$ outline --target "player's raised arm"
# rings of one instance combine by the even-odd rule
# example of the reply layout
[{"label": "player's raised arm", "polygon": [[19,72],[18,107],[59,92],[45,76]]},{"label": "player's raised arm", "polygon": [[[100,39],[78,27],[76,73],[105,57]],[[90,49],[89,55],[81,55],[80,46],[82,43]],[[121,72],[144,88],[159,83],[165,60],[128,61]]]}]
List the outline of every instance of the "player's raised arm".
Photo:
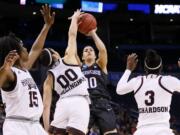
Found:
[{"label": "player's raised arm", "polygon": [[132,71],[135,69],[138,61],[137,59],[137,55],[133,53],[134,54],[129,55],[127,59],[127,65],[126,70],[123,75],[119,81],[117,85],[116,92],[121,95],[128,93],[132,91],[133,91],[133,87],[136,83],[135,79],[133,79],[128,82],[128,80]]},{"label": "player's raised arm", "polygon": [[51,73],[49,73],[44,83],[43,88],[43,103],[44,107],[43,116],[43,121],[45,130],[48,132],[49,127],[50,123],[50,111],[52,99],[52,95],[53,83],[53,77]]},{"label": "player's raised arm", "polygon": [[105,45],[101,39],[99,37],[96,32],[96,29],[93,30],[88,33],[88,35],[92,37],[99,52],[98,55],[97,63],[106,74],[107,72],[107,64],[108,60],[107,51]]},{"label": "player's raised arm", "polygon": [[68,33],[68,45],[66,49],[65,55],[68,55],[68,57],[72,57],[73,56],[74,58],[77,52],[77,43],[76,39],[77,37],[78,21],[80,17],[81,14],[83,14],[79,11],[81,10],[76,10],[78,11],[75,11],[71,18],[71,22]]},{"label": "player's raised arm", "polygon": [[54,22],[55,13],[54,11],[51,15],[51,8],[47,5],[43,6],[42,5],[41,13],[44,19],[45,24],[44,25],[40,33],[33,44],[33,45],[30,51],[29,55],[29,59],[26,65],[27,69],[30,69],[33,65],[36,60],[41,52],[45,42],[45,40],[49,30],[53,24]]},{"label": "player's raised arm", "polygon": [[14,51],[10,51],[9,53],[6,57],[4,61],[4,65],[3,63],[2,67],[0,67],[0,88],[4,88],[5,91],[7,87],[8,88],[10,84],[11,83],[15,81],[15,76],[11,69],[11,68],[19,57],[19,56],[16,51],[17,50],[12,50]]}]

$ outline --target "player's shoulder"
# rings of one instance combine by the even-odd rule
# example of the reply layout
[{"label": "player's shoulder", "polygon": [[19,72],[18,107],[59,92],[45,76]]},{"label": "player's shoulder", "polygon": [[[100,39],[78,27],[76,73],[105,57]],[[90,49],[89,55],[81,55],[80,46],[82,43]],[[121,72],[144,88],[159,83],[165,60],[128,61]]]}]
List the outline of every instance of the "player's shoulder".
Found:
[{"label": "player's shoulder", "polygon": [[178,78],[172,75],[161,75],[160,78],[161,80],[169,82],[174,81],[180,80]]},{"label": "player's shoulder", "polygon": [[14,72],[19,71],[19,69],[15,67],[11,67],[11,70]]},{"label": "player's shoulder", "polygon": [[143,75],[139,75],[135,77],[134,78],[134,79],[139,80],[143,79],[145,77]]},{"label": "player's shoulder", "polygon": [[167,79],[177,79],[177,77],[172,75],[161,75],[160,77]]},{"label": "player's shoulder", "polygon": [[88,69],[88,65],[87,65],[83,63],[81,66],[81,69],[84,70]]},{"label": "player's shoulder", "polygon": [[53,65],[47,70],[53,70],[57,69],[60,65],[61,61],[59,60],[53,63]]},{"label": "player's shoulder", "polygon": [[84,63],[81,65],[81,69],[84,70],[93,70],[91,69],[96,70],[101,70],[101,69],[97,63],[96,62],[91,65],[89,67],[88,65]]},{"label": "player's shoulder", "polygon": [[132,76],[131,81],[139,82],[137,81],[140,81],[141,82],[144,76],[140,75],[137,76],[133,77]]},{"label": "player's shoulder", "polygon": [[11,67],[11,70],[15,73],[19,75],[23,73],[24,75],[24,73],[29,74],[29,71],[26,69],[20,69],[15,67]]}]

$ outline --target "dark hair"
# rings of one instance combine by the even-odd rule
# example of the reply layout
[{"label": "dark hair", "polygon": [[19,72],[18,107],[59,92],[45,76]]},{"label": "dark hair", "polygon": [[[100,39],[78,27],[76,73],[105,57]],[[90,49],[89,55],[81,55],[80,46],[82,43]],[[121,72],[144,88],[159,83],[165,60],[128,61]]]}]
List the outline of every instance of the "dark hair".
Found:
[{"label": "dark hair", "polygon": [[4,60],[8,53],[13,50],[16,50],[19,55],[21,51],[21,48],[22,40],[21,40],[14,35],[16,34],[11,33],[7,36],[1,37],[0,40],[0,66],[2,66],[4,62]]},{"label": "dark hair", "polygon": [[53,53],[49,48],[45,48],[41,53],[39,57],[39,63],[46,67],[48,67],[52,65],[53,63],[52,55]]},{"label": "dark hair", "polygon": [[144,65],[145,71],[149,74],[159,74],[162,68],[162,58],[160,56],[155,50],[150,49],[146,51],[146,57],[145,55]]}]

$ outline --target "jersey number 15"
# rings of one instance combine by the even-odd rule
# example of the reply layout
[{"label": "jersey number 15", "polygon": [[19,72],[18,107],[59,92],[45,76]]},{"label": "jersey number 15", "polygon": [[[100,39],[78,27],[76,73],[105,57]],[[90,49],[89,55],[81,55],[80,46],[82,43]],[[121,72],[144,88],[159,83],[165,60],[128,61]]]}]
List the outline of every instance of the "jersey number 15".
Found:
[{"label": "jersey number 15", "polygon": [[29,107],[35,107],[33,106],[38,107],[38,101],[37,92],[35,91],[29,91],[29,96],[30,102]]}]

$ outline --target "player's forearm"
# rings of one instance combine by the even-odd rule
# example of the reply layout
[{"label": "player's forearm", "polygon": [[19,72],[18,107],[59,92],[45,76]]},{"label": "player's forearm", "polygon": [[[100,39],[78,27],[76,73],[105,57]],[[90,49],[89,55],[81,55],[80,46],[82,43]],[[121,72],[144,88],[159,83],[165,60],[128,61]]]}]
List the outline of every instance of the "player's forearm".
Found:
[{"label": "player's forearm", "polygon": [[9,70],[5,69],[2,65],[2,67],[0,67],[0,88],[2,88],[7,79],[8,74]]},{"label": "player's forearm", "polygon": [[130,70],[126,70],[119,81],[117,85],[116,92],[121,95],[128,93],[126,92],[129,91],[128,84],[128,80],[130,76],[131,72]]},{"label": "player's forearm", "polygon": [[[45,130],[48,132],[49,127],[50,123],[50,114],[51,102],[52,98],[51,100],[52,96],[51,98],[52,95],[47,93],[48,92],[44,91],[43,100],[44,109],[43,112],[43,121]],[[44,86],[45,88],[46,91],[46,86]]]},{"label": "player's forearm", "polygon": [[69,29],[68,35],[71,36],[75,36],[76,38],[77,34],[78,24],[77,25],[78,19],[76,18],[72,18],[71,23]]},{"label": "player's forearm", "polygon": [[106,52],[107,51],[105,46],[103,42],[99,37],[95,31],[92,35],[91,35],[94,41],[97,48],[100,52]]},{"label": "player's forearm", "polygon": [[48,132],[50,124],[50,119],[49,121],[50,117],[50,107],[46,107],[44,108],[43,117],[44,129]]},{"label": "player's forearm", "polygon": [[48,73],[48,75],[44,83],[43,88],[44,88],[43,91],[43,102],[44,108],[43,115],[43,119],[45,130],[48,131],[50,122],[49,123],[50,119],[50,111],[52,99],[52,77],[50,73]]},{"label": "player's forearm", "polygon": [[68,55],[75,55],[77,51],[77,42],[76,44],[77,30],[78,26],[77,25],[77,19],[75,18],[73,18],[71,22],[68,34],[68,44],[67,51]]}]

